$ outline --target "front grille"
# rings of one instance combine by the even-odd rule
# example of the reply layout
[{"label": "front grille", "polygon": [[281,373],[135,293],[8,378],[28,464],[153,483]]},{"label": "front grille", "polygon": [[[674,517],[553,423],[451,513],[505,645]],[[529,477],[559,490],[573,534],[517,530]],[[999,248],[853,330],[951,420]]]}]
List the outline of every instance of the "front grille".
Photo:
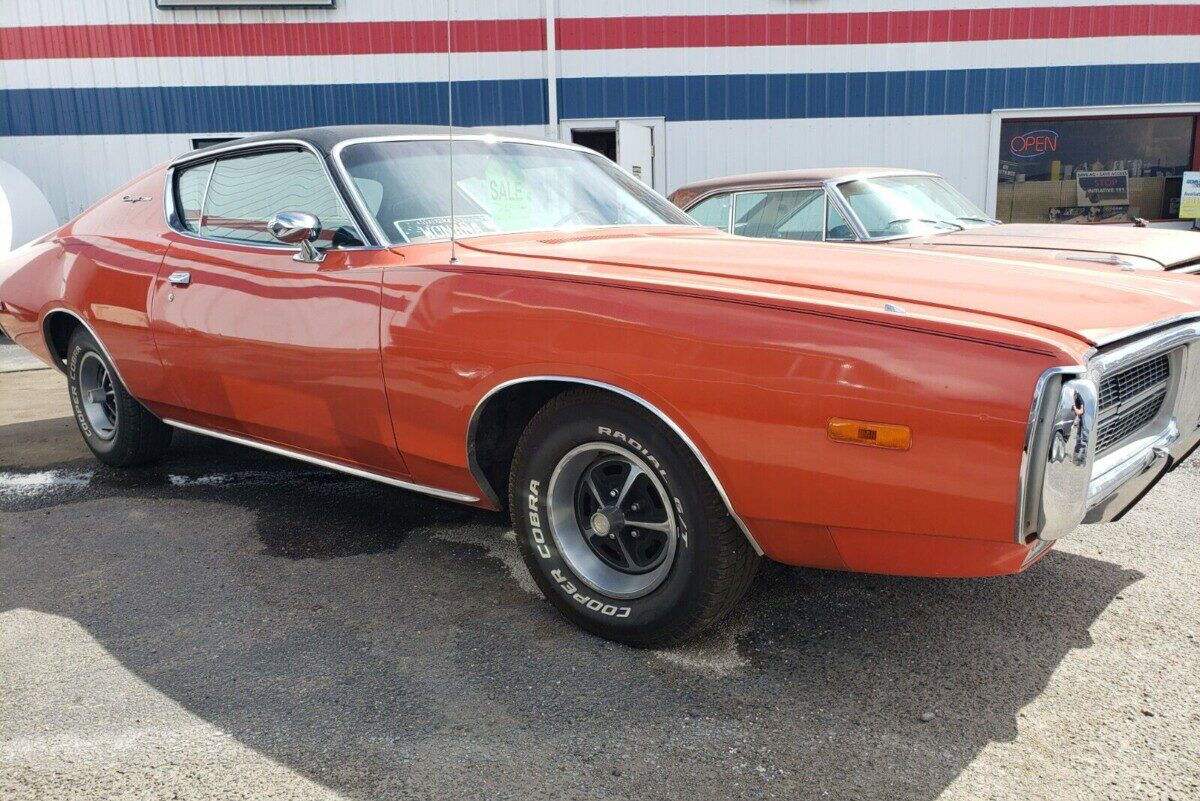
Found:
[{"label": "front grille", "polygon": [[1104,380],[1099,387],[1099,416],[1096,449],[1098,455],[1113,447],[1151,422],[1159,413],[1167,396],[1171,377],[1171,362],[1169,356],[1164,354],[1147,360],[1126,369]]},{"label": "front grille", "polygon": [[1111,419],[1102,421],[1098,429],[1097,440],[1097,454],[1102,453],[1152,421],[1158,414],[1166,397],[1167,391],[1164,389],[1116,415]]},{"label": "front grille", "polygon": [[1103,381],[1099,390],[1099,410],[1101,414],[1111,408],[1140,395],[1152,387],[1166,384],[1170,377],[1170,360],[1166,354],[1133,366]]}]

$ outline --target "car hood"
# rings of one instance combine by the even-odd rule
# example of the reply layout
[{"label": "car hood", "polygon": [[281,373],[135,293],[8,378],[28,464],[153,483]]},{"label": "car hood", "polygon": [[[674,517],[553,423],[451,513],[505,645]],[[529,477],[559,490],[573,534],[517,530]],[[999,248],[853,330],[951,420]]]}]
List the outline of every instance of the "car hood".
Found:
[{"label": "car hood", "polygon": [[955,253],[940,253],[928,248],[903,249],[864,245],[787,242],[734,236],[709,229],[671,227],[577,231],[479,237],[459,241],[460,248],[497,255],[540,259],[540,268],[597,279],[653,280],[688,289],[733,285],[740,294],[754,293],[820,302],[814,290],[855,296],[880,310],[886,302],[955,311],[965,324],[979,324],[973,315],[983,315],[1066,334],[1092,345],[1113,340],[1125,332],[1200,311],[1200,282],[1169,274],[1069,267]]},{"label": "car hood", "polygon": [[1200,234],[1187,231],[1118,225],[1043,224],[1019,224],[1015,223],[972,228],[903,240],[907,244],[1048,249],[1133,256],[1151,259],[1167,269],[1178,269],[1200,262]]}]

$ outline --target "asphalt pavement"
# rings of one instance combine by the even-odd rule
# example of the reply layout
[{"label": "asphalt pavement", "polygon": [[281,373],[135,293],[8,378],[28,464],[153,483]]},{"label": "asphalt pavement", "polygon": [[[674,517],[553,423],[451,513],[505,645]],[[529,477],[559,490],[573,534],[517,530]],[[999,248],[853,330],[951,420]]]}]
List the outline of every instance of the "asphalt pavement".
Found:
[{"label": "asphalt pavement", "polygon": [[1200,458],[1174,472],[1124,522],[1080,529],[1026,575],[986,580],[922,580],[766,566],[727,627],[686,648],[657,652],[633,650],[588,636],[560,619],[525,574],[505,519],[208,439],[182,434],[163,464],[124,472],[92,461],[68,414],[60,375],[44,370],[0,373],[0,798],[609,799],[1200,799]]}]

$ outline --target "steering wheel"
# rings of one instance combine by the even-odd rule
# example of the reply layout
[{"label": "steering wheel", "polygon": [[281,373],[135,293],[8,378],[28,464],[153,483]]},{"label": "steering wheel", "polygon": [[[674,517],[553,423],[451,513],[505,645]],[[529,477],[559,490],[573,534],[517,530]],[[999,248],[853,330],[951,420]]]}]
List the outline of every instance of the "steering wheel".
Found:
[{"label": "steering wheel", "polygon": [[603,225],[607,222],[592,210],[576,210],[566,215],[555,223],[555,228],[571,225],[585,225],[590,224]]}]

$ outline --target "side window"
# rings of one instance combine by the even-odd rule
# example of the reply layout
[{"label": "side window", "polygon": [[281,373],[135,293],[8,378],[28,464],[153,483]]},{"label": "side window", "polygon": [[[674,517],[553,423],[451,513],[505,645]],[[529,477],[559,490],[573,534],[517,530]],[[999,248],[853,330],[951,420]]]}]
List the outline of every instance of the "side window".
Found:
[{"label": "side window", "polygon": [[733,233],[752,237],[775,238],[815,241],[823,240],[823,191],[819,189],[798,189],[777,191],[740,193],[735,197]]},{"label": "side window", "polygon": [[779,224],[772,236],[779,238],[806,241],[820,241],[824,240],[825,200],[823,190],[815,189],[780,194],[792,195],[788,200],[793,203],[791,214]]},{"label": "side window", "polygon": [[266,229],[267,222],[277,213],[283,211],[302,211],[315,215],[321,223],[321,242],[326,245],[342,246],[362,244],[352,220],[334,191],[322,166],[314,155],[306,151],[281,151],[222,159],[217,162],[209,182],[200,229],[202,235],[227,240],[271,245],[276,242]]},{"label": "side window", "polygon": [[729,226],[729,212],[730,194],[719,194],[706,199],[690,209],[687,213],[703,226],[714,227],[727,231]]},{"label": "side window", "polygon": [[204,163],[178,172],[176,178],[176,209],[179,220],[187,229],[193,232],[199,231],[202,204],[209,177],[213,167],[213,163]]},{"label": "side window", "polygon": [[854,240],[855,236],[852,230],[845,220],[843,216],[833,203],[827,203],[826,226],[826,239],[831,240]]}]

